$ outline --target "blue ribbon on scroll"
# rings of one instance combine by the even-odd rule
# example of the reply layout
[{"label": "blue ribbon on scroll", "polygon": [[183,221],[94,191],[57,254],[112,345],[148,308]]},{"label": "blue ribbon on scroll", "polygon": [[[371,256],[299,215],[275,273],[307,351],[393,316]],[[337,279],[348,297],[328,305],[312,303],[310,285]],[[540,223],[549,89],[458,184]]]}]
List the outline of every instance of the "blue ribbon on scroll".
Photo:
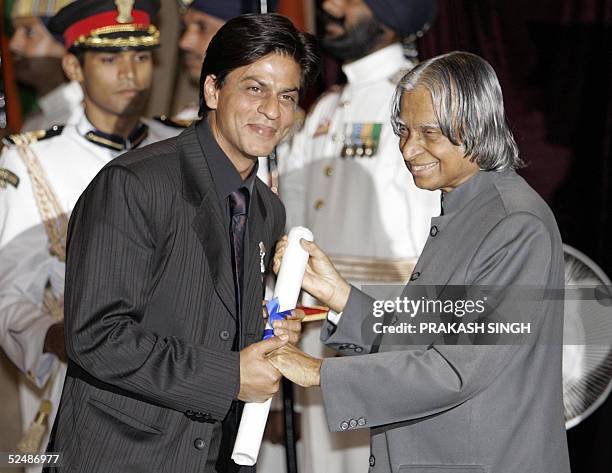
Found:
[{"label": "blue ribbon on scroll", "polygon": [[283,311],[279,311],[280,304],[277,297],[275,297],[267,303],[266,307],[268,314],[267,322],[266,323],[262,340],[266,340],[274,336],[272,323],[276,320],[284,320],[287,316],[291,315],[292,309],[287,310]]}]

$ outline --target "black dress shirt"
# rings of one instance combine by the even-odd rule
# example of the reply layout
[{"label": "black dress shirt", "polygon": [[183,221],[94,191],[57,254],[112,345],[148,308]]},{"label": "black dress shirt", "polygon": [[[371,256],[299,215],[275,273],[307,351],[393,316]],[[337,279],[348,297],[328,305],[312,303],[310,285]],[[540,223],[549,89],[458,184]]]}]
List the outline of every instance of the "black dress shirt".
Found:
[{"label": "black dress shirt", "polygon": [[250,175],[243,181],[239,173],[225,153],[221,148],[214,137],[207,120],[200,120],[196,126],[198,139],[202,148],[205,160],[211,173],[217,195],[222,209],[226,217],[225,222],[228,229],[230,221],[229,202],[229,195],[241,187],[245,187],[251,196],[253,189],[258,167],[257,161]]}]

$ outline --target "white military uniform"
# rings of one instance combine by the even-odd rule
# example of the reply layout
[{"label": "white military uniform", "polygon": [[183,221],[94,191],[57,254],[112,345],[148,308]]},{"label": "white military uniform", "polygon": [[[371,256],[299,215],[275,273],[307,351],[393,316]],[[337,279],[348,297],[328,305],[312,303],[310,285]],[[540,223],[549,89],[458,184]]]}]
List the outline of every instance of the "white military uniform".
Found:
[{"label": "white military uniform", "polygon": [[61,125],[66,124],[76,108],[80,106],[83,100],[83,94],[82,89],[79,83],[74,81],[63,84],[56,88],[42,97],[38,98],[39,111],[27,117],[22,127],[22,132],[41,130],[46,130],[50,128],[54,125]]},{"label": "white military uniform", "polygon": [[[26,152],[34,156],[35,162],[27,165],[22,153],[15,144],[5,147],[0,158],[0,343],[8,356],[26,376],[19,388],[24,430],[32,422],[43,398],[51,399],[53,409],[49,419],[49,428],[42,442],[42,449],[46,448],[48,436],[59,402],[66,368],[53,354],[43,353],[43,344],[48,328],[61,318],[63,309],[59,304],[60,314],[49,314],[49,306],[43,303],[49,292],[61,303],[63,296],[65,264],[50,250],[50,241],[41,215],[48,219],[50,215],[60,226],[65,223],[77,200],[88,184],[103,166],[126,150],[112,149],[116,144],[100,135],[87,119],[82,107],[76,107],[65,128],[56,127],[45,134],[36,132],[19,135],[12,141],[28,141]],[[147,121],[145,126],[139,127],[138,143],[125,143],[127,149],[152,143],[176,135],[181,130],[168,127],[160,123]],[[43,212],[35,195],[41,188],[41,182],[52,190],[56,201]]]},{"label": "white military uniform", "polygon": [[[391,100],[397,83],[403,74],[415,66],[404,57],[401,44],[393,44],[342,67],[349,83],[323,95],[310,112],[301,131],[293,138],[290,148],[279,149],[280,195],[286,207],[288,228],[295,225],[304,225],[312,230],[316,241],[331,258],[340,272],[350,281],[357,284],[403,284],[409,279],[413,266],[427,239],[431,217],[440,214],[440,193],[418,189],[404,164],[390,121]],[[341,434],[328,432],[319,389],[301,390],[304,449],[300,472],[315,473],[325,471],[358,473],[368,471],[369,433],[364,429]],[[304,350],[316,356],[334,356],[319,341],[319,324],[307,324],[302,343]]]}]

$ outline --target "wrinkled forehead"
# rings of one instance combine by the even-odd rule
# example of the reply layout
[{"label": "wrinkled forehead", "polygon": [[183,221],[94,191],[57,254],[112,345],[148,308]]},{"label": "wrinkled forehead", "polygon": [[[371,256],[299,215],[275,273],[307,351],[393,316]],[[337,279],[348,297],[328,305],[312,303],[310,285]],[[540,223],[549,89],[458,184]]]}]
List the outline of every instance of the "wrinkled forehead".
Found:
[{"label": "wrinkled forehead", "polygon": [[425,87],[416,85],[416,87],[408,89],[404,89],[401,97],[399,113],[399,120],[405,124],[418,125],[438,125],[438,120],[433,105],[432,96],[429,90]]}]

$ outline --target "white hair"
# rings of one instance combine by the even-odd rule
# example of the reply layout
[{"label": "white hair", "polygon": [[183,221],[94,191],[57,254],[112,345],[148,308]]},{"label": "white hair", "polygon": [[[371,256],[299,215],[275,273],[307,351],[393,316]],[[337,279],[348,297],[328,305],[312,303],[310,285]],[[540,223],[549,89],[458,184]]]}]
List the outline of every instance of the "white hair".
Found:
[{"label": "white hair", "polygon": [[517,169],[525,165],[519,155],[519,151],[505,116],[501,87],[495,72],[489,63],[477,55],[465,52],[452,52],[435,57],[423,62],[403,76],[396,89],[392,104],[392,123],[395,133],[399,135],[401,104],[403,93],[422,86],[430,92],[434,110],[441,132],[455,145],[463,145],[466,156],[475,161],[483,171],[499,171],[510,168]]}]

